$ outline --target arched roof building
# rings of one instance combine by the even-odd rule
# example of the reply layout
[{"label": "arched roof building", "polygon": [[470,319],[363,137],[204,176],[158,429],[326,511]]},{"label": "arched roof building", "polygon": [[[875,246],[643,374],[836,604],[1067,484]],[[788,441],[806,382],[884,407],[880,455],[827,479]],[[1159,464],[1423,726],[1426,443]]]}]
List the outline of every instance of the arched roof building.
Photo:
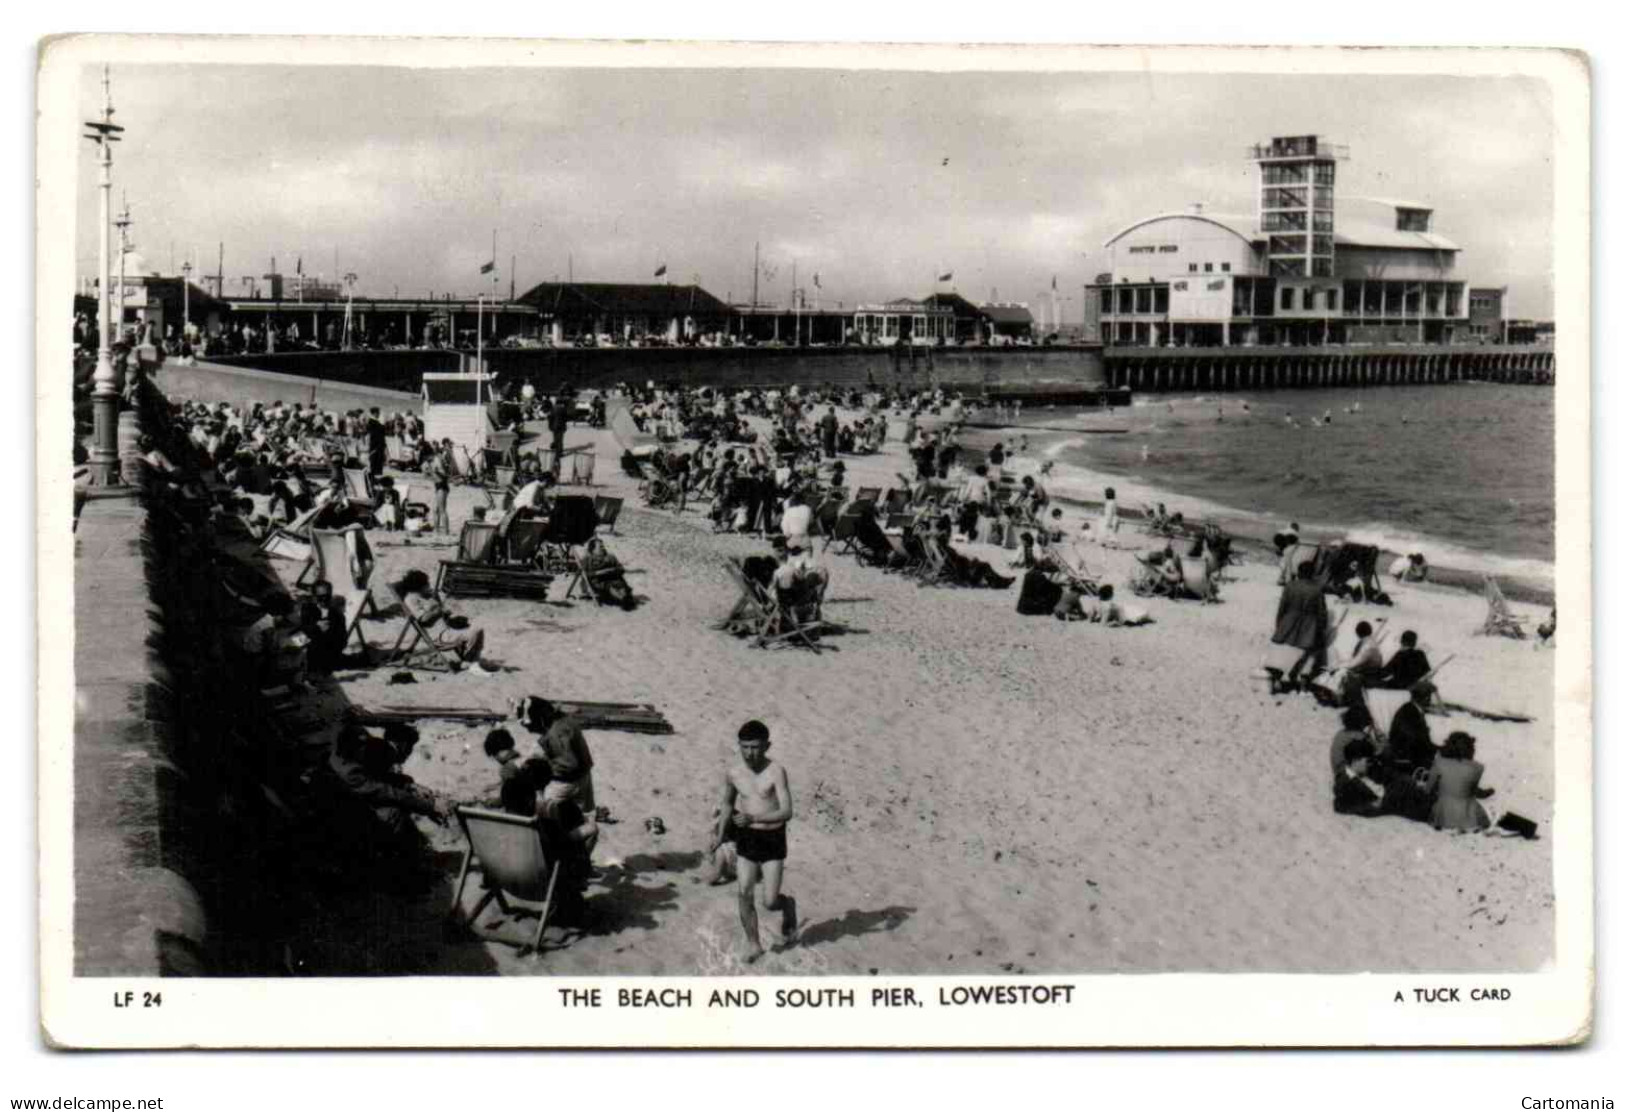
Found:
[{"label": "arched roof building", "polygon": [[1459,245],[1432,229],[1433,208],[1425,203],[1389,198],[1338,197],[1335,190],[1337,164],[1347,151],[1313,136],[1279,138],[1251,149],[1260,169],[1257,208],[1251,213],[1207,211],[1204,206],[1142,217],[1112,234],[1103,244],[1108,269],[1086,291],[1086,325],[1095,325],[1106,344],[1191,345],[1277,343],[1448,342],[1468,335],[1468,288],[1458,267]]}]

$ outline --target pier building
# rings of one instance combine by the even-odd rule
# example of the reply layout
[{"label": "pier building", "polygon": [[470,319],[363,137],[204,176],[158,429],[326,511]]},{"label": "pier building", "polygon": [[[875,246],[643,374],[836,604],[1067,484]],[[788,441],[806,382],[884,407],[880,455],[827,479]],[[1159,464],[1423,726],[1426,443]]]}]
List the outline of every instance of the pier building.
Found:
[{"label": "pier building", "polygon": [[1346,146],[1311,135],[1277,137],[1248,149],[1258,170],[1254,211],[1209,211],[1200,203],[1183,212],[1162,213],[1136,220],[1104,241],[1109,268],[1085,289],[1085,325],[1107,346],[1180,347],[1442,344],[1501,340],[1489,327],[1488,315],[1500,311],[1482,300],[1475,314],[1457,244],[1434,228],[1434,209],[1427,203],[1402,199],[1342,196],[1337,192],[1338,166],[1349,158]]}]

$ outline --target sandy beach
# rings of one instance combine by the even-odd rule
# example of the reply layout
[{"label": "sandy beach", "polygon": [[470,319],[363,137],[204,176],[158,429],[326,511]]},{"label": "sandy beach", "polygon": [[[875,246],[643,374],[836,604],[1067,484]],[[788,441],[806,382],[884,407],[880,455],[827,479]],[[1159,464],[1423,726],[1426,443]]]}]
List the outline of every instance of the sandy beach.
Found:
[{"label": "sandy beach", "polygon": [[[761,649],[713,628],[736,598],[723,558],[769,551],[761,539],[712,532],[703,501],[682,514],[642,508],[610,434],[574,426],[568,442],[596,447],[595,492],[627,498],[611,547],[644,602],[635,612],[560,600],[566,584],[556,581],[548,601],[461,599],[454,605],[485,631],[492,672],[416,673],[416,684],[389,685],[390,668],[338,674],[336,689],[351,704],[509,706],[518,697],[654,703],[676,728],[667,737],[589,730],[598,800],[619,821],[602,827],[588,933],[532,959],[504,945],[442,937],[440,925],[462,847],[459,831],[419,820],[447,879],[414,903],[360,892],[328,904],[308,933],[320,941],[317,971],[538,974],[719,974],[743,971],[733,888],[702,885],[698,873],[723,770],[745,719],[766,721],[795,796],[785,888],[799,902],[800,942],[752,966],[751,973],[1289,972],[1535,970],[1555,956],[1552,877],[1554,654],[1522,642],[1476,635],[1486,604],[1472,594],[1430,585],[1395,587],[1396,607],[1354,606],[1346,624],[1389,617],[1395,633],[1414,628],[1433,661],[1456,654],[1438,680],[1449,702],[1533,717],[1531,724],[1434,716],[1434,739],[1461,728],[1476,736],[1493,814],[1510,808],[1541,823],[1542,840],[1447,835],[1398,818],[1362,819],[1333,813],[1327,752],[1337,717],[1307,696],[1271,696],[1259,674],[1279,595],[1274,564],[1253,558],[1233,571],[1217,605],[1147,599],[1155,624],[1122,630],[1017,614],[1016,591],[929,588],[827,551],[827,616],[845,625],[820,656],[792,647]],[[483,796],[497,779],[480,746],[487,727],[424,719],[422,743],[405,769],[423,785],[467,799]],[[379,583],[453,555],[454,548],[372,532]],[[1084,540],[1076,552],[1125,595],[1133,551],[1152,543],[1127,522],[1115,550]],[[910,463],[895,437],[880,455],[846,457],[850,486],[888,486]],[[485,499],[477,488],[453,488],[454,525]],[[372,645],[393,643],[400,618],[360,624]],[[973,543],[964,549],[1005,571],[1013,553]],[[1546,611],[1515,604],[1534,624]],[[643,824],[661,816],[663,837]]]}]

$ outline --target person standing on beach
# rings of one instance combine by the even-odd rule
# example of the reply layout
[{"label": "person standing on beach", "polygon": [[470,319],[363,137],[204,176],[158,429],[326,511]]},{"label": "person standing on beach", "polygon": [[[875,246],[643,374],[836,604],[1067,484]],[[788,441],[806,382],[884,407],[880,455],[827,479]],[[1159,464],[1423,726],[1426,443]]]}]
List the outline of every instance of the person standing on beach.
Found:
[{"label": "person standing on beach", "polygon": [[1105,491],[1102,526],[1101,526],[1103,538],[1108,534],[1114,536],[1119,532],[1120,524],[1115,488],[1107,487]]},{"label": "person standing on beach", "polygon": [[738,732],[739,759],[726,770],[711,852],[730,839],[735,843],[738,860],[738,911],[747,946],[745,961],[752,964],[764,954],[760,939],[755,893],[758,880],[764,881],[764,907],[782,913],[781,932],[787,944],[793,941],[796,927],[796,902],[782,891],[784,862],[787,856],[786,826],[793,816],[793,801],[786,769],[769,758],[770,732],[766,724],[754,719],[745,723]]},{"label": "person standing on beach", "polygon": [[1285,681],[1288,688],[1294,687],[1307,664],[1308,672],[1303,678],[1306,685],[1325,668],[1327,648],[1331,625],[1325,598],[1323,581],[1314,577],[1314,561],[1304,561],[1298,567],[1298,577],[1285,583],[1279,602],[1273,643],[1292,646],[1301,650],[1301,655],[1286,674]]},{"label": "person standing on beach", "polygon": [[380,408],[375,406],[371,408],[365,427],[368,445],[369,472],[372,478],[377,479],[383,475],[387,451],[386,431],[380,416]]},{"label": "person standing on beach", "polygon": [[433,528],[436,534],[447,534],[451,533],[448,508],[451,466],[450,456],[452,449],[450,438],[443,440],[440,451],[434,454],[429,463],[428,470],[433,482],[434,496],[434,515]]}]

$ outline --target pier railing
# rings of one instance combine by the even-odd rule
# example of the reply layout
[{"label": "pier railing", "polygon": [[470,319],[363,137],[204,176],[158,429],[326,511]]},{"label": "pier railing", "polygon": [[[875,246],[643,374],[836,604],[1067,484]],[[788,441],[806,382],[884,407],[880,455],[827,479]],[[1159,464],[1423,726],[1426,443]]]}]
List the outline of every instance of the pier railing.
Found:
[{"label": "pier railing", "polygon": [[1437,345],[1336,346],[1308,347],[1143,348],[1110,346],[1103,352],[1108,385],[1140,391],[1279,389],[1480,381],[1551,385],[1556,379],[1556,351],[1544,346],[1507,346],[1442,347]]}]

